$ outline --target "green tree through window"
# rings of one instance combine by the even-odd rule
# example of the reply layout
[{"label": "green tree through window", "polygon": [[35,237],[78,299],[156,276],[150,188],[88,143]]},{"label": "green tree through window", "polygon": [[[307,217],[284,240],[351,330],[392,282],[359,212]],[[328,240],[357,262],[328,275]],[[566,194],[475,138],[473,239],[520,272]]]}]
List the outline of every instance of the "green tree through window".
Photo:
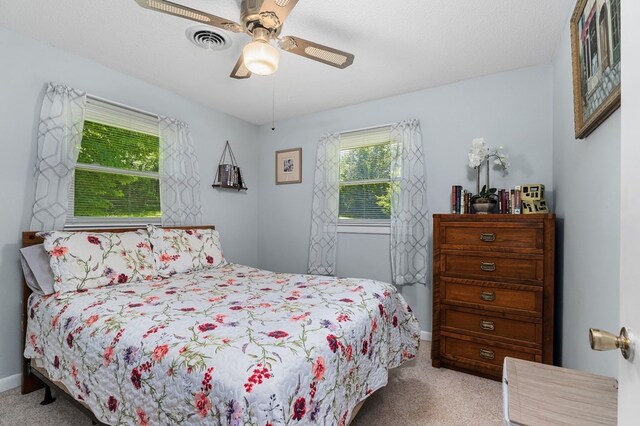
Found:
[{"label": "green tree through window", "polygon": [[158,172],[159,168],[159,140],[157,136],[85,120],[82,141],[74,178],[74,217],[99,217],[114,218],[141,217],[156,218],[161,216]]},{"label": "green tree through window", "polygon": [[340,152],[340,176],[339,219],[382,220],[390,218],[391,183],[390,175],[391,155],[391,143],[387,143],[343,149]]}]

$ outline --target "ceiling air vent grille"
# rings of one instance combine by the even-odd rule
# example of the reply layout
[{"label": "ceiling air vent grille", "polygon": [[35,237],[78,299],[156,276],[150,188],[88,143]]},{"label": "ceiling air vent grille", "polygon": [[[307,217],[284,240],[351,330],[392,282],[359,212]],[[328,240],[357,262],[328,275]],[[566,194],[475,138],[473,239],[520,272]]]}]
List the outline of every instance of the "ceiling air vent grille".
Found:
[{"label": "ceiling air vent grille", "polygon": [[230,47],[232,41],[225,35],[212,30],[211,27],[205,26],[196,26],[187,29],[186,34],[187,37],[192,43],[201,48],[211,50],[224,50]]}]

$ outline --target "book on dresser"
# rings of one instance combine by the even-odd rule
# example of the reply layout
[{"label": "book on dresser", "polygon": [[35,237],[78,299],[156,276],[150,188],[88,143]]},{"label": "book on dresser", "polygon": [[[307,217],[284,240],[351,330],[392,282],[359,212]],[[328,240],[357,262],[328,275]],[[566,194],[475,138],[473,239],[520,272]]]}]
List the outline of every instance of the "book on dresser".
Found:
[{"label": "book on dresser", "polygon": [[555,214],[507,215],[471,215],[437,214],[433,216],[433,298],[432,363],[434,367],[446,367],[495,379],[501,379],[503,362],[505,356],[549,364],[553,364],[553,346]]},{"label": "book on dresser", "polygon": [[451,196],[451,214],[467,214],[471,213],[470,209],[471,201],[471,194],[467,191],[460,185],[452,185]]}]

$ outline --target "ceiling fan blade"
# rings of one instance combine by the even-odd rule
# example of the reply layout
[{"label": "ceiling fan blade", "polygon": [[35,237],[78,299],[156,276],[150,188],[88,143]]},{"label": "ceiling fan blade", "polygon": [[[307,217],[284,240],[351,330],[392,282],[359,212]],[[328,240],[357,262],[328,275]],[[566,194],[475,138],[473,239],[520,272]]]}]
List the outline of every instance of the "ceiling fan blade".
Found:
[{"label": "ceiling fan blade", "polygon": [[252,73],[248,70],[244,64],[244,62],[242,54],[241,54],[235,66],[230,75],[231,78],[238,79],[246,79],[250,77],[251,77]]},{"label": "ceiling fan blade", "polygon": [[228,20],[194,9],[164,0],[135,0],[138,4],[144,8],[157,11],[171,15],[188,19],[234,32],[243,32],[243,29],[241,25],[235,22]]},{"label": "ceiling fan blade", "polygon": [[270,29],[280,27],[297,3],[299,0],[264,0],[260,10],[260,22],[265,28]]},{"label": "ceiling fan blade", "polygon": [[349,53],[316,43],[296,37],[290,36],[285,36],[280,41],[280,46],[283,50],[338,68],[343,69],[351,65],[354,59],[354,55]]}]

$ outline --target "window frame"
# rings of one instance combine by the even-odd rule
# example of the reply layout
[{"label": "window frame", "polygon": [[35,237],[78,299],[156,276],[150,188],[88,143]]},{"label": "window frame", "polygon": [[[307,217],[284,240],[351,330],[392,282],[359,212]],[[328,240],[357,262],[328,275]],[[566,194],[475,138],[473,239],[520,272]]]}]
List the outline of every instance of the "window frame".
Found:
[{"label": "window frame", "polygon": [[[69,189],[68,210],[64,229],[79,229],[93,227],[99,227],[108,228],[144,226],[148,224],[160,225],[162,221],[162,206],[160,217],[129,217],[75,216],[75,170],[80,170],[103,173],[107,173],[157,179],[160,186],[160,172],[150,172],[116,168],[94,164],[82,163],[78,161],[73,170]],[[150,113],[100,98],[87,96],[83,126],[87,121],[136,132],[148,134],[159,138],[158,116]],[[160,150],[160,144],[158,140],[158,150]]]},{"label": "window frame", "polygon": [[[390,136],[391,125],[385,125],[364,129],[341,133],[339,150],[340,154],[343,150],[382,145],[391,145],[393,142]],[[349,234],[369,234],[390,235],[391,219],[339,219],[338,220],[337,232]],[[338,178],[338,184],[339,192],[342,184],[359,184],[393,182],[395,179],[390,176],[389,179],[369,179],[353,181],[342,181]],[[372,141],[366,140],[370,133],[374,140]],[[382,137],[382,133],[387,133],[387,136]]]}]

